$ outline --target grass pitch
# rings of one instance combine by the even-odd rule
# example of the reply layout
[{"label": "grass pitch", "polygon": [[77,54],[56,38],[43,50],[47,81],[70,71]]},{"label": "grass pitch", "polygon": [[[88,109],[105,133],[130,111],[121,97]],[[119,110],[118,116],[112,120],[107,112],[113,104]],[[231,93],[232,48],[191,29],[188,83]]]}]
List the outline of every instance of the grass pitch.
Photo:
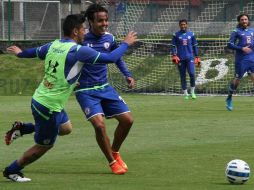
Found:
[{"label": "grass pitch", "polygon": [[[96,143],[93,129],[89,122],[85,121],[84,117],[74,97],[71,98],[66,107],[74,127],[72,134],[64,137],[58,137],[55,147],[39,160],[24,169],[25,176],[32,178],[32,182],[23,184],[9,182],[4,178],[0,178],[0,190],[46,190],[60,189],[69,190],[75,189],[97,190],[156,190],[229,190],[234,189],[249,190],[253,189],[254,181],[253,176],[245,185],[230,185],[225,179],[224,172],[227,162],[236,158],[245,160],[253,170],[254,166],[253,142],[254,144],[253,114],[254,106],[252,97],[234,97],[234,111],[230,112],[225,109],[225,97],[200,97],[196,100],[184,101],[183,97],[175,96],[123,95],[133,113],[135,121],[130,133],[121,149],[122,156],[128,165],[129,170],[125,175],[119,176],[114,175],[110,172],[107,162]],[[0,134],[2,139],[14,120],[32,121],[29,96],[1,96],[0,101]],[[3,170],[9,163],[20,156],[29,147],[33,144],[33,135],[26,135],[9,146],[4,145],[3,140],[0,146],[0,166]],[[116,125],[115,120],[107,120],[107,130],[111,139]]]}]

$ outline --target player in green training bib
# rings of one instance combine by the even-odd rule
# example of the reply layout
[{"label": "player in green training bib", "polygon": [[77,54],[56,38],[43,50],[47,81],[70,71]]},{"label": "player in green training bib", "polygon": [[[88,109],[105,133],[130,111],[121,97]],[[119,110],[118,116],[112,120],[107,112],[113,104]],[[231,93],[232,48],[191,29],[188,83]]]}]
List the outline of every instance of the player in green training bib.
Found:
[{"label": "player in green training bib", "polygon": [[[37,56],[41,59],[45,60],[45,74],[43,79],[33,96],[31,106],[33,116],[35,121],[34,130],[35,131],[34,138],[36,144],[26,151],[22,157],[12,162],[3,172],[4,177],[16,182],[27,182],[32,180],[25,177],[20,171],[25,167],[38,159],[50,149],[52,148],[56,140],[57,135],[70,133],[72,127],[69,118],[64,110],[64,106],[76,85],[82,68],[85,63],[89,64],[111,62],[116,62],[126,51],[130,45],[134,43],[137,37],[135,32],[130,32],[126,37],[123,43],[115,50],[108,54],[98,52],[88,47],[79,45],[77,44],[83,41],[85,33],[85,27],[84,23],[85,19],[82,15],[78,14],[79,15],[71,15],[67,16],[63,24],[64,38],[44,45],[38,48],[31,48],[23,51],[15,46],[7,47],[7,51],[13,53],[22,58],[32,58]],[[19,131],[21,135],[32,132],[27,126],[19,130],[17,125],[7,132],[5,139],[8,146],[15,138],[16,131]]]}]

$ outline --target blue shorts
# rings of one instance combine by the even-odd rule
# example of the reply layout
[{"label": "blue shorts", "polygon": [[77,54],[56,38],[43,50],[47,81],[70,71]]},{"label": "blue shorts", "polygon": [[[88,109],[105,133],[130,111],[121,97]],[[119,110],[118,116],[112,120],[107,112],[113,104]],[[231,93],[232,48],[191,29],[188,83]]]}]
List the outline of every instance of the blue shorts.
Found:
[{"label": "blue shorts", "polygon": [[128,107],[124,101],[121,97],[112,86],[108,85],[100,89],[95,89],[83,90],[76,92],[76,98],[80,105],[88,120],[92,117],[96,115],[101,114],[105,115],[107,118],[122,114],[130,111]]},{"label": "blue shorts", "polygon": [[235,76],[236,78],[241,79],[247,71],[250,75],[250,73],[254,73],[254,61],[247,60],[243,60],[240,62],[236,62],[235,67]]},{"label": "blue shorts", "polygon": [[69,121],[69,120],[68,116],[64,110],[60,112],[52,112],[47,108],[39,103],[33,99],[32,100],[31,105],[32,113],[34,118],[35,124],[35,130],[34,139],[37,144],[42,145],[52,145],[54,144],[59,131],[60,126],[65,123]]}]

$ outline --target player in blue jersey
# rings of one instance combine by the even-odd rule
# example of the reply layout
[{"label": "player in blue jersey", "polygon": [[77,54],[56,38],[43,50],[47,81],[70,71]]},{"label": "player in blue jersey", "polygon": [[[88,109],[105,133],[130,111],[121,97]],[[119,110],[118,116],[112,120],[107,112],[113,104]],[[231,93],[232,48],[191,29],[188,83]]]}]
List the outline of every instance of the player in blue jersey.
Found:
[{"label": "player in blue jersey", "polygon": [[[24,167],[30,164],[38,159],[54,146],[59,130],[64,126],[69,125],[67,128],[71,128],[71,123],[64,109],[64,106],[69,97],[77,85],[81,70],[85,63],[92,64],[110,62],[116,62],[136,39],[136,33],[132,32],[129,33],[120,47],[108,54],[98,52],[88,47],[79,45],[77,44],[83,41],[85,33],[85,27],[84,23],[85,19],[83,15],[68,15],[63,24],[64,38],[44,45],[38,48],[31,48],[23,51],[16,46],[12,46],[6,49],[8,52],[13,53],[19,57],[23,58],[32,58],[37,56],[41,59],[45,60],[45,74],[43,79],[33,96],[31,104],[31,108],[35,123],[34,127],[35,133],[34,135],[35,145],[29,149],[18,159],[12,162],[3,172],[4,177],[16,182],[27,182],[32,180],[25,177],[21,171]],[[125,173],[121,166],[116,164],[115,166],[118,171],[116,174],[121,174]],[[27,132],[25,129],[23,132]]]},{"label": "player in blue jersey", "polygon": [[[125,102],[112,86],[108,83],[107,74],[107,64],[101,64],[99,65],[86,65],[83,67],[81,76],[79,80],[79,86],[75,89],[76,97],[86,117],[91,123],[95,129],[96,139],[99,146],[108,161],[111,167],[117,161],[127,172],[128,168],[122,159],[119,152],[121,146],[128,134],[133,122],[133,118],[131,113]],[[108,24],[108,10],[98,4],[92,4],[87,9],[85,15],[88,20],[90,28],[83,44],[101,52],[110,52],[116,48],[117,48],[117,44],[113,35],[107,32]],[[116,63],[116,65],[125,77],[129,88],[133,88],[135,82],[125,63],[121,58]],[[104,121],[104,117],[109,118],[115,118],[118,122],[114,135],[112,146],[106,131],[106,126]]]},{"label": "player in blue jersey", "polygon": [[172,41],[172,62],[176,64],[178,68],[180,75],[181,83],[181,87],[183,91],[184,95],[184,99],[189,99],[189,94],[187,89],[186,76],[186,71],[187,69],[190,79],[190,95],[192,99],[196,99],[195,88],[195,65],[200,66],[201,59],[198,55],[198,51],[197,42],[193,32],[189,30],[188,31],[188,27],[187,20],[184,19],[179,21],[179,25],[180,29],[179,31],[173,34]]},{"label": "player in blue jersey", "polygon": [[238,16],[237,17],[238,24],[237,27],[231,34],[228,44],[228,48],[235,50],[235,77],[229,86],[228,95],[226,101],[226,107],[229,111],[233,111],[232,96],[233,94],[236,90],[239,85],[242,78],[246,72],[250,75],[251,80],[254,82],[254,54],[253,49],[254,41],[253,37],[254,33],[254,29],[249,27],[250,26],[249,17],[247,14],[242,14]]}]

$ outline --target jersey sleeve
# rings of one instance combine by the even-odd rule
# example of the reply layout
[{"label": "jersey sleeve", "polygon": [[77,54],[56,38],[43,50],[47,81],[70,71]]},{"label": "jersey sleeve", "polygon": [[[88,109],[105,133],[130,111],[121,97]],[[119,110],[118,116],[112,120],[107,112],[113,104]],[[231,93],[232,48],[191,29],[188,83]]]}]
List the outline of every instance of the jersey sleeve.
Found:
[{"label": "jersey sleeve", "polygon": [[[121,72],[125,77],[132,77],[132,74],[130,73],[126,64],[122,59],[121,57],[116,63],[116,65]],[[117,42],[115,40],[114,36],[112,36],[113,38],[111,45],[111,51],[116,49],[118,46]]]},{"label": "jersey sleeve", "polygon": [[176,40],[176,35],[174,32],[172,39],[172,43],[171,41],[172,45],[171,51],[172,55],[176,55],[177,54],[177,50],[176,43],[177,45]]},{"label": "jersey sleeve", "polygon": [[82,62],[92,64],[99,63],[112,62],[114,63],[118,61],[123,55],[127,50],[129,46],[128,45],[127,43],[122,43],[118,48],[109,53],[101,53],[91,48],[86,46],[82,46],[77,52],[77,59]]},{"label": "jersey sleeve", "polygon": [[42,46],[35,48],[29,48],[24,50],[16,56],[18,56],[20,58],[33,58],[37,57],[44,60],[48,51],[49,48],[52,43],[47,43],[49,44],[46,44]]},{"label": "jersey sleeve", "polygon": [[240,50],[243,48],[240,46],[235,45],[235,44],[237,40],[237,31],[235,30],[231,33],[230,38],[231,39],[229,39],[227,47],[230,49],[236,50]]},{"label": "jersey sleeve", "polygon": [[125,77],[132,77],[132,75],[128,69],[128,68],[125,62],[121,59],[119,59],[116,63],[117,66],[121,72]]},{"label": "jersey sleeve", "polygon": [[198,44],[195,36],[193,32],[192,41],[193,52],[195,56],[198,56]]}]

